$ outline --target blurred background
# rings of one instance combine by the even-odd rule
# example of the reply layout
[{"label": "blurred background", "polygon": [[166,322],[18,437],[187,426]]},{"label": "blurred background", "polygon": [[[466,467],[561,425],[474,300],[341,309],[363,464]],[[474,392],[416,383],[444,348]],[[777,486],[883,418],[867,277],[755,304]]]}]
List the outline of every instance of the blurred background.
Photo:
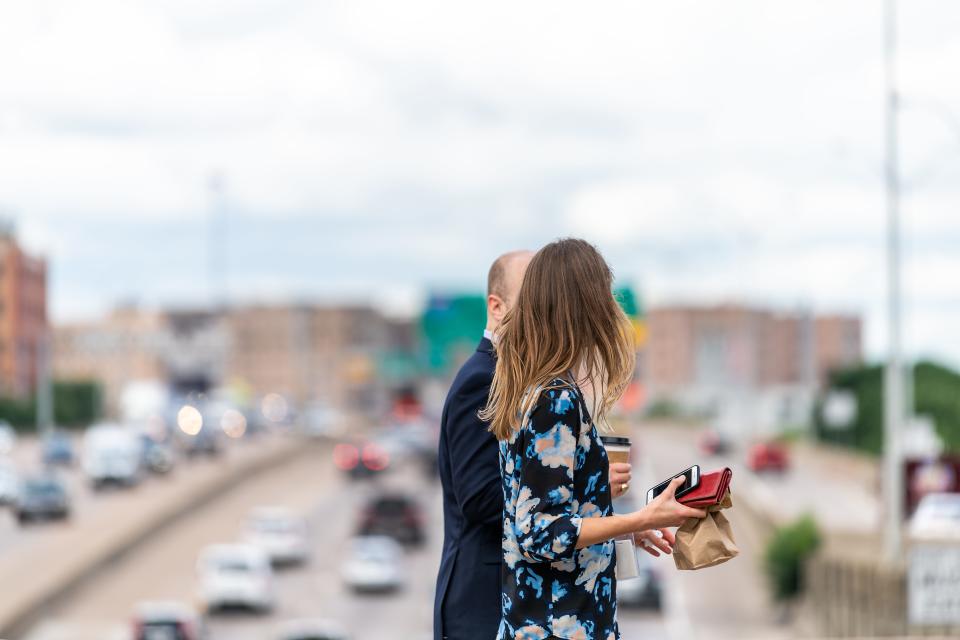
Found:
[{"label": "blurred background", "polygon": [[485,273],[497,254],[573,235],[595,242],[616,272],[618,297],[636,327],[638,370],[612,425],[633,438],[634,495],[617,508],[634,509],[646,488],[691,464],[734,469],[732,523],[742,555],[714,569],[680,573],[669,558],[644,560],[642,576],[618,585],[623,638],[761,638],[949,635],[960,630],[960,88],[960,6],[935,1],[731,2],[483,3],[277,0],[31,1],[0,6],[0,579],[0,636],[35,640],[168,639],[423,639],[432,637],[432,603],[443,532],[435,447],[445,388],[483,334]]}]

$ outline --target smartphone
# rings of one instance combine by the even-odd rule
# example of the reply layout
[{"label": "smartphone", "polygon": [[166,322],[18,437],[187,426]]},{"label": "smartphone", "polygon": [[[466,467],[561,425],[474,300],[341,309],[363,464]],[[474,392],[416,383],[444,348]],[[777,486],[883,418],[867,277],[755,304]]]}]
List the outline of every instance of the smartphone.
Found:
[{"label": "smartphone", "polygon": [[646,501],[649,503],[666,489],[674,478],[682,476],[686,479],[684,482],[677,490],[675,495],[678,498],[699,486],[700,480],[700,466],[695,464],[681,473],[673,476],[655,486],[648,491]]}]

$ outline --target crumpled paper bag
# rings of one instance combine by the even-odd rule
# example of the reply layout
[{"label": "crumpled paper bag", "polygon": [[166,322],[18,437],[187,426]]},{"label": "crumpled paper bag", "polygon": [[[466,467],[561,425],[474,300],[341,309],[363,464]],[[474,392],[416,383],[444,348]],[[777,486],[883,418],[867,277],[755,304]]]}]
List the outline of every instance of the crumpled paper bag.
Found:
[{"label": "crumpled paper bag", "polygon": [[707,508],[708,514],[704,519],[689,518],[676,532],[676,543],[672,553],[677,570],[695,570],[720,564],[738,555],[739,551],[736,545],[729,521],[720,510],[732,507],[731,492],[728,490],[721,502]]}]

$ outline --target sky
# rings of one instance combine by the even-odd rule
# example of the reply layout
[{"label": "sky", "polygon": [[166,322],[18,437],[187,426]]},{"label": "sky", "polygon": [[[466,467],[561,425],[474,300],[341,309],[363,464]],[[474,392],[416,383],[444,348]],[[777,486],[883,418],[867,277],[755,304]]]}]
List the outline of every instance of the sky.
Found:
[{"label": "sky", "polygon": [[[558,237],[577,235],[598,244],[621,282],[633,283],[648,304],[741,302],[781,308],[862,314],[868,355],[879,358],[886,348],[883,165],[883,18],[880,0],[815,1],[527,2],[220,0],[33,1],[0,4],[0,215],[13,220],[25,246],[50,260],[50,306],[56,323],[97,316],[121,301],[155,306],[204,304],[210,301],[367,300],[395,314],[412,313],[430,290],[481,290],[489,262],[502,251],[540,246]],[[905,313],[904,339],[910,353],[960,362],[960,70],[960,3],[902,1],[898,21]]]}]

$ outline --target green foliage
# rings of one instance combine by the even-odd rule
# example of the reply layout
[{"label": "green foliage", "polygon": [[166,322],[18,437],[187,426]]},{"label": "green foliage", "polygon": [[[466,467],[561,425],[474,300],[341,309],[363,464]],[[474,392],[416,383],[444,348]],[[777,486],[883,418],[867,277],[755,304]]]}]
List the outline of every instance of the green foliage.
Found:
[{"label": "green foliage", "polygon": [[646,411],[646,417],[654,419],[669,419],[682,417],[683,412],[680,406],[675,402],[667,398],[659,398],[650,403]]},{"label": "green foliage", "polygon": [[805,561],[821,545],[821,537],[813,517],[806,515],[789,525],[778,529],[768,543],[764,555],[764,565],[775,599],[786,600],[800,593],[804,587],[804,569]]},{"label": "green foliage", "polygon": [[35,425],[35,415],[34,404],[32,400],[25,400],[14,398],[0,397],[0,419],[9,423],[18,429]]},{"label": "green foliage", "polygon": [[[884,370],[881,365],[869,365],[835,371],[830,376],[829,389],[850,391],[856,397],[858,409],[856,420],[849,429],[831,430],[823,422],[819,403],[816,408],[814,419],[816,433],[821,440],[854,448],[876,454],[882,452],[883,438],[883,388]],[[914,368],[914,405],[916,414],[931,416],[947,451],[960,452],[960,374],[946,367],[930,362],[920,362]]]},{"label": "green foliage", "polygon": [[101,415],[101,393],[99,384],[92,381],[60,381],[53,384],[55,423],[66,426],[85,426],[96,420]]},{"label": "green foliage", "polygon": [[[53,399],[56,425],[67,427],[85,427],[99,418],[101,414],[101,393],[99,384],[91,381],[75,381],[65,382],[61,381],[53,383]],[[0,420],[5,420],[20,430],[30,430],[36,426],[36,398],[32,397],[25,399],[0,397]]]}]

